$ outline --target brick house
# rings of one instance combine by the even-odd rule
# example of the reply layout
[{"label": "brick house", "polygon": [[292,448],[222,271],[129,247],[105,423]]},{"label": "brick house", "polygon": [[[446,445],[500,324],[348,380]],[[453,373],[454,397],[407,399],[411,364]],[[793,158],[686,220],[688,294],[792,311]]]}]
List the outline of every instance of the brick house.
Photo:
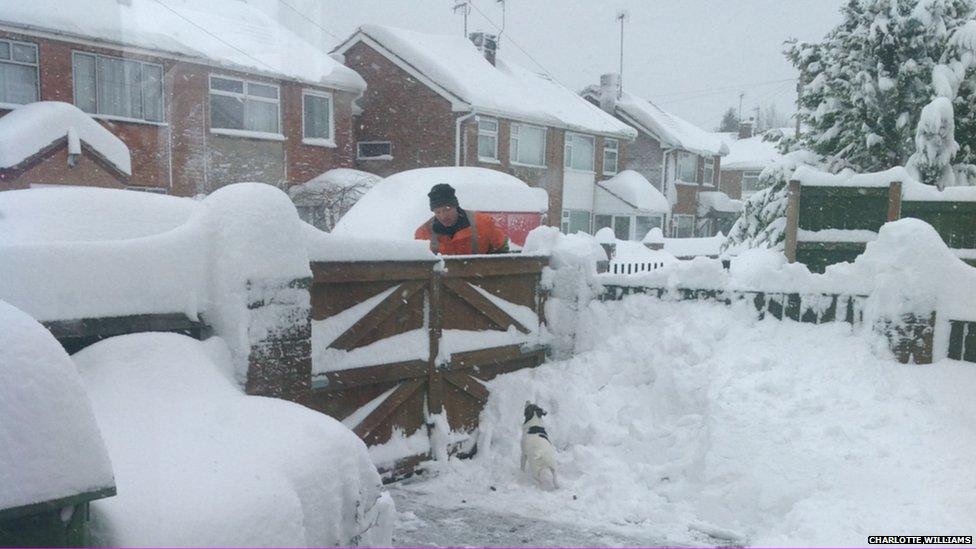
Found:
[{"label": "brick house", "polygon": [[738,133],[724,134],[730,152],[723,160],[721,174],[720,190],[733,199],[746,199],[758,190],[757,185],[761,171],[782,157],[777,147],[778,142],[790,129],[774,128],[760,134],[754,134],[753,129],[754,123],[750,120],[741,122]]},{"label": "brick house", "polygon": [[0,175],[0,189],[25,188],[33,184],[83,184],[148,190],[186,196],[209,192],[235,181],[260,181],[283,187],[308,180],[332,168],[353,166],[352,103],[366,87],[361,78],[246,3],[233,0],[215,0],[197,4],[146,0],[93,0],[82,2],[0,0],[0,117],[21,105],[43,100],[70,103],[91,116],[125,143],[131,153],[131,174],[127,177],[90,177],[90,172],[69,167],[62,147],[52,146],[30,158],[29,163]]},{"label": "brick house", "polygon": [[357,168],[381,175],[422,167],[476,166],[503,171],[548,192],[550,202],[547,223],[571,232],[592,230],[597,175],[617,173],[619,157],[637,131],[587,103],[577,94],[549,78],[496,57],[497,44],[493,36],[474,32],[471,42],[459,36],[432,35],[375,25],[364,25],[332,52],[363,77],[369,87],[358,103],[362,109],[357,124]]},{"label": "brick house", "polygon": [[585,89],[582,94],[587,100],[638,131],[638,136],[620,156],[621,168],[637,171],[673,203],[669,228],[664,233],[677,237],[708,236],[715,234],[715,225],[708,217],[700,214],[699,193],[703,191],[717,191],[722,160],[728,149],[721,139],[668,112],[645,100],[631,94],[621,88],[619,74],[606,74],[601,77],[601,83]]}]

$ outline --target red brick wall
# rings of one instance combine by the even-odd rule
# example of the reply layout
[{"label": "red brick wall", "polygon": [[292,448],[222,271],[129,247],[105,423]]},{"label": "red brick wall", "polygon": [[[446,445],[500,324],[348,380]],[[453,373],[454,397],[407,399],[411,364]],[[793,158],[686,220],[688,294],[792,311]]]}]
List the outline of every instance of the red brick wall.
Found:
[{"label": "red brick wall", "polygon": [[360,169],[384,176],[418,167],[454,166],[455,122],[457,113],[453,113],[449,102],[382,55],[363,43],[356,43],[345,54],[345,64],[360,74],[367,83],[367,90],[358,103],[363,109],[354,132],[357,141],[391,141],[393,160],[357,160],[356,164]]},{"label": "red brick wall", "polygon": [[[114,188],[124,188],[125,186],[114,173],[107,170],[86,153],[79,156],[75,167],[69,169],[68,162],[67,145],[64,143],[45,156],[43,161],[39,162],[24,170],[13,173],[9,170],[0,170],[0,191],[29,188],[29,182],[45,184],[90,186]],[[13,174],[12,180],[7,178]]]},{"label": "red brick wall", "polygon": [[[354,93],[333,91],[336,143],[335,149],[302,144],[302,110],[301,89],[308,87],[295,82],[271,80],[247,74],[167,59],[121,52],[116,50],[0,31],[0,36],[35,43],[40,49],[40,99],[73,103],[71,51],[83,51],[152,62],[164,66],[164,99],[166,124],[96,119],[121,139],[130,148],[132,165],[131,185],[164,188],[174,195],[188,196],[213,190],[218,181],[267,180],[266,174],[249,173],[246,166],[239,166],[231,175],[213,173],[214,167],[208,165],[208,148],[219,140],[224,150],[239,148],[245,157],[256,143],[266,150],[271,143],[259,140],[220,137],[209,133],[209,74],[214,73],[281,84],[282,131],[287,141],[273,144],[285,164],[278,180],[269,183],[301,183],[331,168],[353,166],[352,118],[351,107]],[[79,177],[62,174],[63,183],[71,183]],[[53,177],[60,168],[52,167],[48,174]],[[38,172],[28,171],[23,177]]]},{"label": "red brick wall", "polygon": [[723,171],[721,174],[720,190],[733,199],[741,199],[741,184],[744,171],[742,170],[731,170],[729,171]]}]

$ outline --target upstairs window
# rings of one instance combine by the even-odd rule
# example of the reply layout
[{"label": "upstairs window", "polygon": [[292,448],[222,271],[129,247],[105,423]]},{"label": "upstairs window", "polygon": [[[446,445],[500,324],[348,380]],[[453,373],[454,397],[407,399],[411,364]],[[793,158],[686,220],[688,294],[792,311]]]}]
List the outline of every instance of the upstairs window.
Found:
[{"label": "upstairs window", "polygon": [[512,162],[518,164],[537,167],[545,167],[546,129],[541,127],[519,124],[513,124],[511,130],[510,147]]},{"label": "upstairs window", "polygon": [[758,190],[760,171],[745,171],[743,174],[741,184],[741,197],[745,198],[753,194]]},{"label": "upstairs window", "polygon": [[697,156],[689,153],[679,153],[677,157],[677,176],[678,180],[688,183],[694,183],[698,182],[697,175]]},{"label": "upstairs window", "polygon": [[618,171],[619,142],[615,139],[604,138],[603,159],[603,175],[615,175]]},{"label": "upstairs window", "polygon": [[575,170],[593,172],[594,168],[595,141],[594,137],[580,134],[566,132],[565,144],[564,167]]},{"label": "upstairs window", "polygon": [[39,63],[37,45],[29,43],[6,40],[0,40],[0,103],[15,104],[24,104],[37,101],[39,97],[38,72]]},{"label": "upstairs window", "polygon": [[163,85],[163,65],[133,60],[79,52],[72,52],[74,104],[85,112],[129,119],[156,122],[164,122]]},{"label": "upstairs window", "polygon": [[306,90],[303,93],[303,139],[307,142],[334,142],[333,99],[331,93]]},{"label": "upstairs window", "polygon": [[483,118],[478,117],[478,157],[480,161],[498,162],[498,123],[497,119]]},{"label": "upstairs window", "polygon": [[279,134],[279,87],[274,85],[225,77],[210,76],[210,115],[211,129],[239,130],[275,134]]},{"label": "upstairs window", "polygon": [[703,183],[706,185],[714,185],[714,157],[704,157],[703,160],[704,167],[703,170]]}]

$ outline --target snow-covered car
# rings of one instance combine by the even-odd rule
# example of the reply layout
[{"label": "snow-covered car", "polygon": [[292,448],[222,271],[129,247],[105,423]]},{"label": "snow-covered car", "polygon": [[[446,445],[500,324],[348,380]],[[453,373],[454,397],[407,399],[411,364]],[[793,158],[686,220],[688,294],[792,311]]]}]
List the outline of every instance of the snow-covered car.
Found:
[{"label": "snow-covered car", "polygon": [[541,224],[549,208],[548,193],[543,189],[535,188],[516,178],[500,171],[474,167],[439,167],[409,170],[392,175],[375,184],[336,224],[333,234],[351,237],[409,240],[413,239],[415,230],[431,216],[427,194],[433,185],[446,182],[455,188],[461,208],[488,213],[505,230],[512,242],[521,247],[530,231]]},{"label": "snow-covered car", "polygon": [[271,546],[390,545],[395,511],[392,499],[387,494],[361,440],[337,420],[285,400],[245,395],[234,380],[227,346],[217,337],[202,342],[177,334],[145,333],[114,337],[88,347],[73,356],[87,390],[114,467],[118,496],[92,504],[92,540],[99,546]]}]

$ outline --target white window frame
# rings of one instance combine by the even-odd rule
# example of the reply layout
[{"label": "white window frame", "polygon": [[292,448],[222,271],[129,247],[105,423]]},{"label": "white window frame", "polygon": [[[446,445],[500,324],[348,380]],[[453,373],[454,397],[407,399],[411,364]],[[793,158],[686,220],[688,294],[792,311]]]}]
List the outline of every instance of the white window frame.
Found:
[{"label": "white window frame", "polygon": [[[521,123],[512,123],[510,133],[510,163],[514,165],[538,168],[546,168],[546,158],[548,135],[548,128],[545,127]],[[520,162],[518,152],[519,133],[523,127],[538,129],[542,131],[542,163],[538,165]]]},{"label": "white window frame", "polygon": [[[329,147],[333,148],[336,147],[335,136],[335,121],[334,116],[335,112],[334,103],[334,97],[332,93],[313,89],[303,89],[302,94],[302,143],[308,145]],[[324,138],[315,136],[309,137],[306,132],[306,121],[305,98],[308,96],[324,98],[328,99],[329,109],[329,129],[328,127],[329,136]]]},{"label": "white window frame", "polygon": [[[75,59],[82,56],[93,58],[95,62],[94,81],[93,91],[95,103],[95,112],[89,113],[92,117],[109,120],[157,125],[167,125],[167,110],[165,76],[165,68],[162,64],[135,59],[106,55],[83,51],[73,50],[71,55],[72,87],[73,104],[77,106],[77,79],[74,73]],[[98,58],[136,62],[143,66],[149,66],[158,67],[160,71],[160,98],[161,120],[151,120],[145,117],[145,93],[142,93],[143,117],[139,118],[116,115],[104,112],[99,100],[99,83]],[[144,91],[144,87],[140,81],[140,89]]]},{"label": "white window frame", "polygon": [[633,239],[639,241],[643,239],[647,234],[639,234],[637,231],[638,225],[637,218],[642,217],[650,219],[656,219],[660,222],[656,226],[662,230],[662,235],[666,225],[666,216],[663,214],[636,214],[634,217],[633,233],[634,235]]},{"label": "white window frame", "polygon": [[715,160],[713,156],[702,157],[703,167],[702,171],[703,175],[703,185],[715,187]]},{"label": "white window frame", "polygon": [[[676,181],[688,184],[695,184],[699,183],[698,178],[698,156],[691,153],[681,151],[675,157],[675,176]],[[691,179],[684,179],[682,175],[682,160],[687,158],[690,158],[693,165],[693,174]]]},{"label": "white window frame", "polygon": [[[740,195],[743,199],[755,194],[759,189],[755,187],[759,182],[759,177],[762,171],[754,170],[743,171],[740,181]],[[747,177],[755,177],[755,183],[752,188],[747,190],[745,185]]]},{"label": "white window frame", "polygon": [[582,212],[587,214],[588,218],[587,227],[582,231],[588,234],[592,234],[593,223],[595,217],[592,211],[580,209],[562,209],[561,216],[560,231],[565,234],[569,234],[569,227],[572,216],[572,212]]},{"label": "white window frame", "polygon": [[[359,141],[356,148],[357,154],[357,160],[387,161],[392,160],[392,141]],[[362,156],[361,152],[363,144],[369,145],[388,144],[390,152],[386,155],[370,156]]]},{"label": "white window frame", "polygon": [[[619,141],[616,139],[608,138],[604,138],[603,155],[603,164],[602,171],[603,175],[616,175],[619,171]],[[613,162],[614,170],[607,170],[608,162],[608,154],[612,154],[613,158]],[[611,142],[614,146],[610,146]]]},{"label": "white window frame", "polygon": [[[673,225],[672,232],[672,237],[677,238],[689,238],[695,236],[696,229],[695,216],[688,214],[672,214],[672,221]],[[679,228],[681,219],[690,219],[690,234],[686,236],[679,235]]]},{"label": "white window frame", "polygon": [[[477,118],[478,128],[478,139],[477,148],[478,160],[482,162],[499,163],[498,143],[499,141],[499,120],[495,118],[479,117]],[[494,142],[494,155],[489,157],[481,155],[481,140],[484,139],[492,139]],[[495,129],[491,130],[483,126],[482,122],[490,122],[495,124]]]},{"label": "white window frame", "polygon": [[[595,160],[596,150],[595,145],[596,141],[594,137],[589,135],[571,132],[565,132],[564,159],[564,168],[568,170],[584,173],[595,173]],[[574,150],[574,143],[580,139],[587,140],[591,142],[592,157],[590,158],[591,166],[589,169],[574,167],[572,164],[575,157]]]},{"label": "white window frame", "polygon": [[[278,132],[268,132],[255,130],[228,128],[217,128],[212,125],[212,112],[208,112],[207,123],[210,133],[233,136],[257,138],[283,141],[285,138],[283,134],[281,100],[281,88],[279,84],[264,81],[248,79],[221,74],[210,73],[208,80],[208,95],[207,99],[208,111],[210,107],[210,95],[218,95],[239,98],[245,102],[245,112],[243,124],[247,123],[246,110],[246,101],[256,101],[276,104]],[[276,88],[278,98],[274,99],[247,94],[247,87],[249,83]],[[213,85],[214,78],[242,83],[243,93],[231,92],[223,90],[214,90]]]},{"label": "white window frame", "polygon": [[[35,101],[40,101],[40,77],[39,73],[40,59],[40,54],[38,45],[34,43],[7,39],[0,39],[0,42],[8,44],[10,55],[9,59],[0,60],[0,63],[23,66],[34,66]],[[13,60],[13,45],[28,46],[34,48],[36,63],[30,63]],[[21,105],[21,103],[16,103],[0,101],[0,107],[4,107],[8,106],[12,107]]]}]

